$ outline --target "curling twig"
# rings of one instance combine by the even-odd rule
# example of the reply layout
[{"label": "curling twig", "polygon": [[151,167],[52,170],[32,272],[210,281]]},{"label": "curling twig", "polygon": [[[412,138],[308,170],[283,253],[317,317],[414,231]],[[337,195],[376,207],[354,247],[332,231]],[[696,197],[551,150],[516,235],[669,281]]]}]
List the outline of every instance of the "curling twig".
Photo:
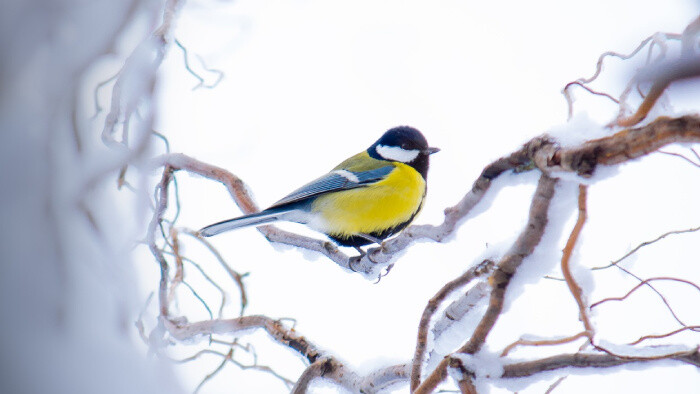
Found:
[{"label": "curling twig", "polygon": [[685,233],[694,232],[700,230],[700,226],[695,227],[683,230],[675,230],[667,232],[663,234],[652,240],[643,242],[638,245],[623,256],[614,261],[607,265],[604,266],[594,267],[590,269],[594,270],[600,270],[609,268],[617,265],[621,262],[629,257],[644,247],[655,243],[665,238],[670,235],[681,234]]},{"label": "curling twig", "polygon": [[653,281],[671,281],[683,283],[687,284],[693,287],[700,292],[700,287],[691,281],[679,278],[669,277],[653,277],[644,280],[638,284],[629,291],[622,297],[609,297],[601,300],[591,305],[591,309],[603,303],[613,301],[622,301],[626,299],[637,290],[642,287]]},{"label": "curling twig", "polygon": [[587,192],[587,185],[579,185],[578,206],[578,217],[573,230],[568,239],[563,251],[561,262],[561,269],[567,285],[579,308],[579,315],[589,340],[592,340],[594,333],[594,329],[588,316],[588,308],[584,299],[584,295],[582,290],[575,280],[570,269],[570,259],[581,231],[585,223],[587,210],[586,206]]},{"label": "curling twig", "polygon": [[587,331],[583,331],[574,335],[566,337],[554,339],[530,340],[525,339],[521,338],[505,347],[499,356],[504,357],[508,355],[510,351],[519,346],[549,346],[565,344],[570,343],[580,338],[585,337],[590,339],[590,335]]}]

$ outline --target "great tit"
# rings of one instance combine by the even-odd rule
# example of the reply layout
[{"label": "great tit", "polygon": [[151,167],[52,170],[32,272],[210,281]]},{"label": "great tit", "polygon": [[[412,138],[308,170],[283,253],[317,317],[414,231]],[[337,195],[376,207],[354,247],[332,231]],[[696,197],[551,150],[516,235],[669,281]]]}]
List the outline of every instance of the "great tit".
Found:
[{"label": "great tit", "polygon": [[429,155],[438,152],[439,148],[429,147],[425,138],[416,128],[401,126],[387,131],[366,150],[347,159],[325,175],[299,188],[261,212],[226,220],[203,228],[198,232],[206,237],[242,227],[259,225],[280,220],[301,223],[325,234],[340,245],[355,248],[362,253],[360,246],[380,242],[405,228],[421,210],[426,192],[426,182],[429,165]]}]

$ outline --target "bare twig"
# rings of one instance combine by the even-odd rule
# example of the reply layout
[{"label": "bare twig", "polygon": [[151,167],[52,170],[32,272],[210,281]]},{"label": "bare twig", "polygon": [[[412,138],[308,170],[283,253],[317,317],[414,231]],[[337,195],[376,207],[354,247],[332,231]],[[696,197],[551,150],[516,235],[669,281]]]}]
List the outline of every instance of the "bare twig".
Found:
[{"label": "bare twig", "polygon": [[215,73],[218,75],[216,81],[210,84],[204,84],[204,78],[202,77],[192,69],[189,63],[189,58],[188,51],[186,48],[179,40],[175,39],[174,41],[177,46],[183,51],[185,68],[192,75],[199,81],[198,84],[193,87],[192,90],[195,90],[199,88],[204,88],[211,89],[217,86],[224,76],[224,74],[221,70],[207,68],[206,65],[203,65],[205,70],[209,72]]},{"label": "bare twig", "polygon": [[627,118],[620,118],[614,124],[618,126],[627,127],[633,126],[644,120],[662,94],[670,84],[676,81],[692,78],[700,76],[700,57],[696,56],[685,56],[668,63],[651,67],[637,75],[637,80],[643,82],[652,81],[652,85],[650,90],[634,114]]},{"label": "bare twig", "polygon": [[206,302],[197,292],[190,284],[183,280],[181,283],[187,287],[193,295],[204,307],[208,313],[210,319],[214,319],[213,314],[210,308]]},{"label": "bare twig", "polygon": [[193,237],[203,244],[215,257],[217,260],[227,272],[239,289],[240,299],[240,316],[243,315],[248,303],[247,295],[243,281],[245,275],[239,273],[233,269],[231,267],[212,244],[202,237],[196,232],[190,229],[184,228],[180,230]]},{"label": "bare twig", "polygon": [[685,326],[676,330],[663,334],[654,334],[646,335],[641,337],[635,341],[628,344],[629,345],[635,345],[640,343],[646,340],[653,339],[665,338],[679,333],[688,330],[696,331],[696,330],[700,329],[700,324],[695,326]]},{"label": "bare twig", "polygon": [[224,361],[229,361],[238,367],[242,370],[256,370],[262,372],[267,373],[283,382],[289,389],[294,385],[293,381],[281,375],[269,366],[257,364],[257,358],[253,364],[244,364],[236,360],[232,351],[234,347],[242,348],[247,351],[248,349],[239,345],[237,342],[230,344],[229,352],[231,353],[231,357],[221,352],[209,349],[204,349],[199,351],[193,355],[182,359],[171,360],[176,363],[185,363],[193,361],[204,355],[215,355],[224,358]]},{"label": "bare twig", "polygon": [[505,347],[499,356],[504,357],[513,349],[518,346],[549,346],[570,343],[580,338],[585,337],[590,339],[590,335],[587,331],[583,331],[571,336],[562,338],[552,339],[533,340],[529,340],[521,338]]},{"label": "bare twig", "polygon": [[177,231],[173,228],[170,232],[172,247],[173,254],[175,258],[175,263],[176,269],[174,277],[172,278],[168,298],[168,304],[172,303],[174,298],[175,292],[178,285],[183,282],[184,276],[184,272],[182,259],[180,255],[179,238],[178,240]]},{"label": "bare twig", "polygon": [[160,315],[166,318],[169,314],[168,309],[169,304],[167,294],[169,266],[160,248],[157,246],[155,238],[156,230],[160,225],[164,214],[167,209],[168,193],[168,186],[172,174],[172,170],[169,166],[165,166],[161,180],[156,189],[157,193],[156,208],[148,228],[147,235],[147,243],[151,252],[158,262],[160,266],[160,279],[158,295],[159,301]]},{"label": "bare twig", "polygon": [[96,85],[93,91],[93,96],[95,108],[95,113],[93,116],[93,118],[97,117],[99,113],[103,110],[99,103],[99,99],[98,94],[100,89],[116,79],[120,74],[120,72],[118,72],[106,79]]},{"label": "bare twig", "polygon": [[[226,293],[222,287],[208,275],[200,265],[191,259],[185,256],[181,256],[182,261],[190,264],[195,267],[206,280],[220,292],[221,296],[221,301],[217,317],[220,318],[223,316],[223,309],[227,301]],[[173,255],[173,252],[163,250],[163,254]]]},{"label": "bare twig", "polygon": [[553,392],[556,388],[557,387],[565,380],[567,376],[561,376],[563,377],[559,377],[555,382],[551,384],[545,392],[544,394],[549,394]]},{"label": "bare twig", "polygon": [[[656,152],[663,154],[678,157],[686,161],[692,165],[700,168],[700,163],[697,163],[692,160],[686,156],[678,153],[662,151],[660,150]],[[693,149],[691,149],[697,158],[698,156],[697,152]]]},{"label": "bare twig", "polygon": [[195,389],[193,393],[195,394],[198,393],[202,386],[208,381],[221,371],[225,365],[227,361],[231,360],[233,355],[233,348],[231,348],[222,361],[212,372],[205,376]]},{"label": "bare twig", "polygon": [[[664,304],[667,309],[675,320],[682,326],[687,326],[687,324],[682,321],[676,313],[664,295],[653,286],[650,282],[646,282],[645,285],[658,295]],[[633,277],[640,282],[644,282],[644,280],[627,269],[622,267],[621,265],[616,265],[616,269],[617,268],[629,275]]]},{"label": "bare twig", "polygon": [[619,297],[611,297],[603,299],[591,305],[591,309],[603,303],[611,301],[622,301],[629,297],[633,293],[641,287],[652,281],[671,281],[683,283],[687,284],[693,287],[700,292],[700,287],[694,283],[690,281],[679,278],[669,277],[653,277],[645,280],[638,284],[624,295],[625,296]]},{"label": "bare twig", "polygon": [[574,100],[571,94],[570,90],[572,86],[580,86],[587,90],[591,93],[607,97],[619,104],[625,100],[620,99],[616,99],[609,94],[596,92],[588,87],[588,85],[598,79],[603,69],[604,60],[609,57],[614,57],[622,60],[626,60],[630,59],[640,52],[642,49],[650,43],[658,43],[660,35],[666,39],[680,39],[681,35],[672,33],[656,33],[644,39],[631,53],[623,54],[612,51],[607,51],[600,55],[597,61],[595,72],[588,78],[583,77],[571,82],[567,83],[562,90],[562,94],[564,95],[568,105],[568,118],[570,119],[573,114],[573,104]]},{"label": "bare twig", "polygon": [[592,270],[597,270],[606,269],[617,265],[621,262],[635,253],[639,250],[644,247],[655,243],[665,238],[670,235],[681,234],[685,233],[694,232],[700,230],[700,226],[695,227],[683,230],[675,230],[667,232],[663,234],[652,240],[643,242],[638,245],[623,256],[605,266],[593,267]]},{"label": "bare twig", "polygon": [[578,217],[575,226],[571,233],[563,250],[561,265],[562,272],[568,287],[578,306],[580,318],[583,324],[589,340],[592,340],[594,335],[594,329],[588,316],[588,308],[584,299],[584,295],[582,290],[575,280],[570,269],[570,259],[581,231],[585,223],[587,210],[586,206],[587,192],[587,186],[583,185],[579,185],[578,206]]}]

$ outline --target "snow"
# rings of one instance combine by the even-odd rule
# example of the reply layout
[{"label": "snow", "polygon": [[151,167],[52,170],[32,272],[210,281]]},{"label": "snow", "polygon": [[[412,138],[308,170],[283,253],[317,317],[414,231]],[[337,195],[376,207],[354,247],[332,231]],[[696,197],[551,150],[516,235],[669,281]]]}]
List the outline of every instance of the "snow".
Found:
[{"label": "snow", "polygon": [[554,139],[563,147],[572,147],[580,145],[585,142],[590,140],[602,138],[614,134],[613,130],[591,119],[588,113],[584,112],[579,112],[574,115],[570,121],[555,126],[546,131],[546,134]]},{"label": "snow", "polygon": [[503,366],[503,360],[498,353],[495,353],[489,350],[487,346],[484,346],[480,351],[473,355],[463,354],[458,354],[453,357],[459,358],[467,369],[474,372],[477,379],[482,378],[497,378],[501,377],[504,371]]}]

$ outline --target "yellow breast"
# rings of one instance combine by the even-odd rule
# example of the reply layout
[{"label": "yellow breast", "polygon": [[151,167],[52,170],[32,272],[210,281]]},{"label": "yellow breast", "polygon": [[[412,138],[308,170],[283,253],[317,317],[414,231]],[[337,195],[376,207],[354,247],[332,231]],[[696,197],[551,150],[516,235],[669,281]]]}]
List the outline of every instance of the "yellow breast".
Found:
[{"label": "yellow breast", "polygon": [[369,234],[382,231],[399,225],[409,220],[420,210],[426,187],[425,181],[421,175],[410,166],[400,163],[394,163],[395,169],[384,179],[366,187],[348,190],[318,197],[312,204],[312,211],[320,214],[319,229],[328,234],[339,236],[348,236],[360,233]]}]

